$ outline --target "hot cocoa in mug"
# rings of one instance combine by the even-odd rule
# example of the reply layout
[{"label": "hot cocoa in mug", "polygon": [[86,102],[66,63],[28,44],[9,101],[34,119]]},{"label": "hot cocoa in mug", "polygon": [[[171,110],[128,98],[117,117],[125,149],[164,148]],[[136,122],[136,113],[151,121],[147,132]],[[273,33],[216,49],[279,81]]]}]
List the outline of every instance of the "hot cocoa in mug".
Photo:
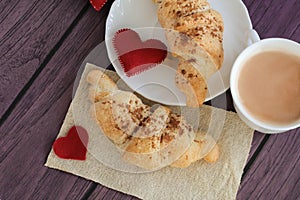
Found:
[{"label": "hot cocoa in mug", "polygon": [[261,132],[268,133],[277,133],[286,131],[300,126],[300,46],[298,43],[285,39],[273,38],[275,39],[267,39],[260,41],[249,47],[238,57],[233,67],[231,74],[231,89],[235,107],[240,117],[251,127]]}]

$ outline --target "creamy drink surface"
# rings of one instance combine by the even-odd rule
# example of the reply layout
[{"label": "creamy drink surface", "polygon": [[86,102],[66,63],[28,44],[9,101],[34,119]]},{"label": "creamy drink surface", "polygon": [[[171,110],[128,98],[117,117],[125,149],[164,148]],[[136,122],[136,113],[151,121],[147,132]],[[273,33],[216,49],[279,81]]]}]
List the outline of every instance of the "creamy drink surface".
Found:
[{"label": "creamy drink surface", "polygon": [[245,62],[238,79],[238,90],[240,98],[247,111],[257,119],[269,124],[278,125],[283,125],[295,122],[300,121],[300,56],[293,55],[277,51],[266,51],[255,55]]}]

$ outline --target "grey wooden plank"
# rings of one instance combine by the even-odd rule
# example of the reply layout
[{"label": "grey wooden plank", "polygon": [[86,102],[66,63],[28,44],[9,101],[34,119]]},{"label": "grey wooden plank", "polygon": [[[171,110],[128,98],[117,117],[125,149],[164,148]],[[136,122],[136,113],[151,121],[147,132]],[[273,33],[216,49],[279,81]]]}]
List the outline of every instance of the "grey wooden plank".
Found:
[{"label": "grey wooden plank", "polygon": [[251,149],[249,153],[248,160],[247,158],[247,163],[251,160],[254,155],[254,154],[259,146],[266,135],[257,131],[254,132],[253,140],[251,145]]},{"label": "grey wooden plank", "polygon": [[139,198],[131,196],[123,193],[117,192],[113,199],[121,199],[122,197],[122,200],[136,200]]},{"label": "grey wooden plank", "polygon": [[[297,199],[292,195],[288,193],[296,191],[294,185],[299,183],[295,177],[299,178],[299,174],[292,169],[286,169],[285,174],[279,173],[275,176],[267,173],[262,169],[270,167],[267,161],[260,166],[263,168],[257,168],[257,164],[258,160],[270,159],[265,157],[266,151],[275,151],[281,148],[280,146],[283,141],[279,141],[271,147],[269,145],[274,143],[274,135],[268,139],[266,143],[262,148],[257,150],[258,151],[257,155],[252,156],[256,151],[251,150],[248,162],[251,160],[251,165],[243,178],[242,184],[238,194],[238,199]],[[254,27],[259,33],[262,38],[273,37],[279,37],[288,38],[296,41],[300,41],[300,34],[295,34],[300,24],[299,17],[300,1],[284,1],[276,0],[274,1],[247,1],[245,2],[249,7],[250,14],[253,21]],[[258,177],[262,177],[276,180],[278,186],[286,180],[285,190],[281,189],[274,184],[271,186],[266,182],[261,181]],[[257,139],[259,133],[255,133],[254,138],[254,146],[258,147],[263,138]],[[276,169],[283,168],[288,164],[285,162],[278,162],[278,166],[275,167]],[[261,196],[257,195],[257,191],[251,189],[255,187],[261,188],[262,194]],[[292,143],[286,145],[292,148],[296,148],[299,144],[299,142],[294,144]],[[276,198],[266,191],[271,190],[277,194]],[[289,159],[293,160],[295,155],[288,155]],[[299,129],[287,133],[286,134],[293,134],[294,131],[299,131]],[[295,176],[285,176],[288,174],[292,174]],[[270,153],[269,157],[275,156]],[[254,177],[250,181],[249,177]],[[263,137],[263,134],[259,135]],[[284,135],[278,135],[282,137]],[[269,147],[272,149],[267,149]]]},{"label": "grey wooden plank", "polygon": [[84,0],[74,1],[69,0],[61,1],[57,0],[41,1],[36,1],[21,0],[19,1],[1,1],[1,9],[2,9],[0,21],[0,67],[0,119],[22,89],[45,60],[47,56],[57,43],[80,12],[88,2]]},{"label": "grey wooden plank", "polygon": [[91,200],[107,200],[114,199],[131,200],[136,200],[139,198],[133,196],[122,193],[121,192],[110,189],[101,185],[98,185],[96,189],[92,192],[88,199]]},{"label": "grey wooden plank", "polygon": [[97,185],[96,188],[94,188],[89,195],[88,199],[90,200],[103,199],[103,198],[108,191],[112,189],[110,189],[101,185]]},{"label": "grey wooden plank", "polygon": [[299,43],[300,43],[300,36],[299,38],[300,34],[300,21],[297,27],[293,32],[291,36],[292,39],[293,37],[295,41]]},{"label": "grey wooden plank", "polygon": [[[58,123],[59,124],[61,121],[58,121],[63,119],[58,119],[57,121],[56,118],[57,116],[54,116],[52,115],[52,117],[54,119],[54,121],[56,121],[56,123]],[[35,108],[34,111],[39,111],[39,109],[38,108],[40,108],[40,107]],[[51,111],[51,112],[56,112],[58,110],[59,110],[57,107],[54,111]],[[35,97],[32,97],[32,100],[36,100],[36,98]],[[53,101],[53,99],[51,99],[51,96],[48,96],[51,99],[51,101]],[[64,175],[59,175],[57,177],[64,176]],[[23,111],[23,115],[25,113],[26,114],[26,112]],[[288,181],[291,181],[292,179],[288,179]],[[51,176],[48,177],[52,180]],[[49,142],[48,146],[51,145]],[[101,196],[98,196],[99,198],[101,198]],[[51,180],[47,181],[47,183]],[[45,88],[45,86],[42,87]],[[61,108],[64,108],[64,107],[61,107]],[[33,112],[28,110],[30,112]],[[46,123],[46,122],[43,122],[43,123]],[[55,182],[57,184],[58,182]],[[99,189],[101,186],[99,186]],[[116,195],[115,197],[118,196]],[[44,102],[46,104],[46,102]],[[50,134],[52,134],[51,132]],[[40,189],[38,191],[40,191]],[[30,97],[30,94],[29,97]],[[40,97],[43,98],[43,97]],[[66,106],[66,105],[63,105]],[[86,182],[83,182],[86,183]],[[295,182],[292,182],[295,183]],[[80,187],[77,187],[80,188]],[[98,188],[95,188],[98,189]],[[121,196],[120,199],[121,199]],[[28,119],[27,120],[28,121]],[[1,163],[1,164],[3,164]],[[117,197],[117,198],[119,198]],[[54,98],[55,99],[55,98]],[[57,110],[56,109],[57,109]],[[49,112],[50,112],[50,111]],[[32,114],[31,115],[32,115]],[[25,127],[26,128],[26,127]],[[51,141],[52,142],[52,141]],[[2,147],[2,146],[1,146]],[[59,173],[59,172],[58,172]],[[2,180],[2,179],[1,179]],[[46,188],[47,189],[47,188]],[[95,190],[96,191],[96,190]],[[61,192],[61,191],[60,191]],[[1,194],[1,193],[0,193]],[[121,193],[120,193],[121,194]],[[41,194],[42,195],[42,194]],[[92,194],[93,195],[93,194]],[[63,196],[63,195],[62,195]]]},{"label": "grey wooden plank", "polygon": [[246,175],[238,193],[238,199],[290,199],[292,200],[300,198],[300,192],[299,188],[300,184],[300,173],[299,169],[300,159],[300,151],[299,147],[300,141],[300,128],[288,132],[271,136],[256,159],[249,171]]},{"label": "grey wooden plank", "polygon": [[[25,1],[15,1],[11,2],[10,0],[3,0],[1,1],[0,2],[0,38],[2,38],[7,31],[9,31],[16,21],[20,20],[20,19],[24,14],[30,7],[32,4],[29,3]],[[18,12],[13,12],[13,10],[18,10]]]},{"label": "grey wooden plank", "polygon": [[0,162],[0,199],[60,199],[78,199],[84,196],[92,182],[83,179],[73,175],[44,167],[43,165],[59,130],[71,101],[73,85],[74,80],[81,63],[85,57],[104,37],[104,24],[108,9],[98,13],[90,7],[87,12],[78,23],[70,34],[23,97],[20,102],[0,128],[1,137],[0,146],[1,153]]},{"label": "grey wooden plank", "polygon": [[299,8],[300,10],[300,1],[296,0],[282,1],[284,0],[263,0],[265,1],[259,0],[243,0],[243,1],[249,9],[249,13],[253,23],[254,28],[256,29],[262,38],[276,37],[280,37],[292,39],[299,42],[300,40],[299,36],[295,36],[291,37],[291,34],[300,23],[299,19],[300,15]]}]

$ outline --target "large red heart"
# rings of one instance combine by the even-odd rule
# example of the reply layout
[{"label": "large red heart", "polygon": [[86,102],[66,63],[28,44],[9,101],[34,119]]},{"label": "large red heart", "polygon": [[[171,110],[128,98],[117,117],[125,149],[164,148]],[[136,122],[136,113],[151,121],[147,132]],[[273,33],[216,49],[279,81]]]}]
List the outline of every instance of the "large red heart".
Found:
[{"label": "large red heart", "polygon": [[68,132],[67,136],[59,138],[55,141],[53,145],[53,149],[56,155],[61,158],[66,159],[85,160],[86,158],[87,147],[88,141],[88,134],[86,130],[82,127],[78,126],[73,126]]},{"label": "large red heart", "polygon": [[108,0],[90,0],[90,2],[96,11],[100,11],[103,6],[104,6],[107,1]]},{"label": "large red heart", "polygon": [[131,76],[138,74],[159,64],[163,62],[167,55],[167,48],[165,44],[160,41],[155,39],[151,39],[143,42],[138,34],[134,31],[130,29],[120,29],[115,35],[113,39],[113,43],[116,51],[118,55],[118,58],[126,75],[130,77]]}]

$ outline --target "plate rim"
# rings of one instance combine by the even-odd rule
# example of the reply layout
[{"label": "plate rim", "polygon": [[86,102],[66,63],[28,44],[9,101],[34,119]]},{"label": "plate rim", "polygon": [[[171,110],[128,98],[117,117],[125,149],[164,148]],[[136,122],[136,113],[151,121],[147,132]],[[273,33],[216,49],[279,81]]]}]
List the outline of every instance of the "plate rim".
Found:
[{"label": "plate rim", "polygon": [[[110,60],[112,65],[120,77],[120,78],[124,80],[119,72],[118,71],[120,70],[115,68],[119,68],[114,66],[114,61],[112,61],[111,56],[110,49],[108,46],[112,36],[109,35],[108,31],[110,27],[109,24],[110,24],[109,20],[113,10],[122,0],[115,0],[113,3],[107,16],[105,28],[105,44],[106,46],[109,59]],[[248,9],[242,0],[231,0],[230,3],[237,5],[238,5],[240,10],[239,13],[243,13],[244,17],[247,22],[248,30],[245,31],[250,33],[253,32],[259,37],[256,40],[260,40],[259,36],[253,27],[253,26],[249,13]],[[230,83],[227,84],[227,85],[222,82],[223,88],[222,90],[219,90],[212,95],[208,94],[205,100],[205,102],[210,101],[215,98],[226,92],[230,87]],[[186,104],[185,102],[181,102],[167,103],[163,101],[144,96],[145,95],[138,93],[148,99],[164,104],[172,106],[185,106]],[[253,40],[252,43],[248,43],[244,49],[240,52],[239,51],[238,55],[248,46],[256,42],[254,38],[254,42]],[[219,69],[218,71],[214,73],[214,75],[218,74],[218,76],[222,76],[221,72]],[[217,0],[206,0],[210,3],[214,1],[219,1]],[[143,27],[137,27],[140,28],[147,28],[147,26]],[[132,87],[128,85],[125,80],[125,82],[132,90]],[[127,1],[131,1],[133,0],[129,0]],[[131,29],[135,29],[137,28],[133,28]],[[231,68],[232,70],[232,65]]]}]

